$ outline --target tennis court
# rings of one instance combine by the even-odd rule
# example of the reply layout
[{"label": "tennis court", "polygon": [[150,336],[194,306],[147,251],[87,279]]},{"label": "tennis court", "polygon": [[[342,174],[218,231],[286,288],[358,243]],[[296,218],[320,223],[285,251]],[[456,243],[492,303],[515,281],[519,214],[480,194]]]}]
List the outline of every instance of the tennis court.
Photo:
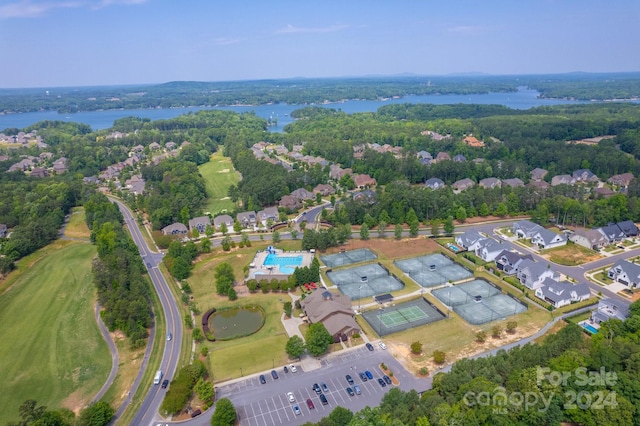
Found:
[{"label": "tennis court", "polygon": [[331,268],[363,262],[377,259],[377,255],[366,248],[356,250],[346,251],[334,254],[326,255],[321,255],[320,259],[327,267]]},{"label": "tennis court", "polygon": [[526,311],[527,307],[518,300],[509,295],[501,293],[500,289],[483,280],[474,280],[467,283],[435,290],[431,293],[445,304],[449,306],[469,323],[474,325],[478,325],[500,319]]},{"label": "tennis court", "polygon": [[327,272],[327,276],[339,289],[342,293],[347,295],[353,300],[371,297],[380,294],[389,293],[404,288],[404,284],[379,264],[373,263],[339,270]]},{"label": "tennis court", "polygon": [[397,266],[415,282],[423,287],[433,287],[441,285],[448,282],[455,282],[469,278],[473,275],[472,272],[461,266],[442,254],[437,253],[409,259],[394,261],[394,264]]},{"label": "tennis court", "polygon": [[425,299],[421,298],[399,304],[394,306],[367,311],[362,314],[364,318],[381,337],[390,334],[438,321],[446,317],[443,313]]}]

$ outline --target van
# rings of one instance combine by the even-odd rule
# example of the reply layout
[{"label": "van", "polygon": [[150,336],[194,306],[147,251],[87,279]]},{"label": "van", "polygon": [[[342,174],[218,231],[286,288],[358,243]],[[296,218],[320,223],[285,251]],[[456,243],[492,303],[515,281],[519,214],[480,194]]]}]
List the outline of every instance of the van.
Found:
[{"label": "van", "polygon": [[153,380],[154,385],[156,385],[160,384],[161,381],[163,376],[162,370],[158,370],[155,375],[154,378],[154,382]]}]

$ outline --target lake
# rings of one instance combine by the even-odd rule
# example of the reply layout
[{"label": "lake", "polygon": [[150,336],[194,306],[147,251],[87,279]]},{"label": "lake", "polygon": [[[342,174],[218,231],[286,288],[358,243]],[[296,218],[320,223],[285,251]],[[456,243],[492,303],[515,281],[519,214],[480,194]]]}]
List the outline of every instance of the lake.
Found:
[{"label": "lake", "polygon": [[[293,121],[291,117],[291,112],[306,105],[282,104],[271,105],[208,107],[197,107],[154,109],[107,110],[60,114],[54,111],[46,111],[16,114],[0,115],[0,130],[13,127],[22,129],[43,120],[57,120],[78,122],[90,125],[95,131],[111,127],[114,121],[124,117],[135,116],[152,120],[167,119],[191,112],[196,112],[202,110],[228,110],[238,112],[245,112],[254,111],[257,116],[267,119],[277,120],[277,126],[268,127],[273,132],[282,132],[284,127]],[[361,112],[375,112],[383,105],[409,103],[416,104],[420,103],[441,104],[494,104],[503,105],[513,109],[527,109],[540,106],[551,105],[585,103],[580,101],[545,99],[539,98],[537,91],[524,88],[520,88],[517,92],[462,95],[416,95],[384,100],[351,100],[342,102],[322,104],[311,104],[343,111],[349,114]]]}]

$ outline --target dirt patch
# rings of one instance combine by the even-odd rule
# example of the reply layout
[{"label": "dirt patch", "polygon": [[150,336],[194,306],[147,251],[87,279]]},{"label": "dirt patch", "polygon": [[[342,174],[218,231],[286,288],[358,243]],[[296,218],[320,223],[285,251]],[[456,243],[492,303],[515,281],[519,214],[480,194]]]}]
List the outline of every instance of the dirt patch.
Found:
[{"label": "dirt patch", "polygon": [[394,259],[401,258],[420,253],[433,252],[437,250],[439,246],[434,240],[422,237],[398,240],[390,239],[382,239],[362,240],[354,239],[350,240],[344,245],[328,249],[326,253],[336,253],[342,250],[354,250],[364,248],[369,248],[381,256]]},{"label": "dirt patch", "polygon": [[220,173],[229,173],[230,171],[230,169],[226,168],[228,169],[223,169],[217,172]]},{"label": "dirt patch", "polygon": [[77,416],[80,412],[83,407],[87,405],[88,401],[88,397],[82,394],[81,390],[77,390],[70,395],[62,401],[62,407],[69,409],[74,412]]}]

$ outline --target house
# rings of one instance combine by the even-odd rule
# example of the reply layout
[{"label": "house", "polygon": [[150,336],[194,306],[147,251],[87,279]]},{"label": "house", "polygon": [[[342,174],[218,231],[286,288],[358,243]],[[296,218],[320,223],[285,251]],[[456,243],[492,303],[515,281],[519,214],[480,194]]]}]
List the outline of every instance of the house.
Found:
[{"label": "house", "polygon": [[332,179],[336,180],[340,180],[344,175],[352,173],[351,169],[342,169],[340,166],[333,164],[330,166],[329,177]]},{"label": "house", "polygon": [[433,177],[426,180],[425,185],[428,188],[435,190],[441,189],[445,187],[445,185],[444,181],[438,178]]},{"label": "house", "polygon": [[277,207],[268,207],[263,210],[259,211],[257,215],[259,221],[264,225],[262,226],[267,226],[268,221],[270,220],[274,223],[278,221],[279,217],[279,213]]},{"label": "house", "polygon": [[371,205],[375,204],[376,200],[376,195],[374,191],[370,189],[369,189],[353,193],[353,200]]},{"label": "house", "polygon": [[144,146],[139,144],[139,145],[134,146],[131,150],[132,153],[142,153],[144,150]]},{"label": "house", "polygon": [[609,198],[612,196],[616,194],[616,192],[608,188],[604,187],[598,187],[600,188],[595,188],[593,189],[593,193],[595,198]]},{"label": "house", "polygon": [[481,141],[474,137],[474,136],[471,135],[464,138],[463,141],[467,146],[474,147],[483,147],[485,146],[484,142]]},{"label": "house", "polygon": [[544,191],[548,189],[549,188],[549,184],[545,181],[533,181],[529,183],[528,186],[535,189],[535,190]]},{"label": "house", "polygon": [[619,174],[611,176],[607,181],[608,183],[625,188],[627,188],[630,184],[633,179],[634,179],[634,175],[631,173],[622,173],[624,174]]},{"label": "house", "polygon": [[452,188],[456,191],[460,191],[458,192],[464,191],[474,186],[475,182],[469,178],[465,178],[452,183]]},{"label": "house", "polygon": [[210,216],[200,216],[202,217],[197,217],[192,219],[188,221],[189,226],[189,230],[193,232],[195,228],[200,234],[204,234],[206,229],[206,227],[211,225],[211,221],[209,217]]},{"label": "house", "polygon": [[322,196],[326,196],[331,195],[335,193],[335,189],[332,185],[326,184],[318,184],[313,190],[314,195],[315,194],[321,194]]},{"label": "house", "polygon": [[40,167],[34,167],[31,172],[30,176],[35,177],[46,177],[48,176],[48,172],[47,169]]},{"label": "house", "polygon": [[453,159],[454,162],[465,162],[467,161],[465,156],[461,154],[458,154],[454,156]]},{"label": "house", "polygon": [[501,185],[501,180],[497,178],[493,177],[489,177],[491,178],[486,178],[479,181],[479,185],[482,187],[489,189],[489,188],[493,188],[500,187]]},{"label": "house", "polygon": [[303,188],[299,188],[288,194],[294,197],[298,200],[302,201],[306,200],[315,199],[315,197],[313,193]]},{"label": "house", "polygon": [[486,262],[494,261],[497,256],[503,251],[503,245],[499,242],[491,238],[487,238],[478,242],[478,246],[475,251],[475,254],[481,258]]},{"label": "house", "polygon": [[68,167],[67,165],[68,161],[66,157],[61,157],[53,162],[53,169],[56,174],[58,174],[63,173],[68,171]]},{"label": "house", "polygon": [[563,184],[569,185],[573,185],[577,182],[576,181],[573,177],[567,174],[563,175],[558,175],[553,177],[551,181],[551,186],[557,186]]},{"label": "house", "polygon": [[578,169],[572,173],[572,178],[576,180],[576,182],[585,183],[593,183],[599,181],[598,177],[593,172],[588,169]]},{"label": "house", "polygon": [[156,142],[153,142],[149,144],[149,149],[152,150],[158,150],[160,149],[160,145]]},{"label": "house", "polygon": [[495,259],[496,265],[498,269],[504,272],[508,275],[515,275],[517,271],[520,264],[526,259],[533,260],[532,256],[528,254],[527,255],[523,255],[517,252],[507,250],[503,250],[502,252],[497,255]]},{"label": "house", "polygon": [[535,296],[550,304],[555,308],[559,308],[572,303],[584,301],[591,297],[591,293],[588,284],[573,284],[567,281],[558,281],[548,278],[544,280],[543,285],[535,290]]},{"label": "house", "polygon": [[429,152],[422,150],[417,153],[417,157],[419,160],[426,159],[433,160],[433,159],[432,155]]},{"label": "house", "polygon": [[524,183],[521,179],[517,178],[513,178],[509,179],[505,179],[502,181],[502,185],[505,186],[509,186],[513,188],[519,187],[523,187]]},{"label": "house", "polygon": [[557,281],[559,277],[559,273],[551,269],[549,264],[545,264],[526,259],[522,261],[517,270],[516,275],[519,281],[528,288],[534,290],[540,287],[545,279],[550,278]]},{"label": "house", "polygon": [[356,187],[362,189],[366,187],[375,186],[376,184],[376,179],[369,176],[370,175],[364,174],[357,174],[359,175],[355,175],[353,179]]},{"label": "house", "polygon": [[625,235],[627,237],[633,237],[638,236],[639,231],[638,228],[633,221],[629,220],[619,222],[616,224],[621,230]]},{"label": "house", "polygon": [[621,241],[625,238],[625,234],[620,227],[615,224],[611,223],[607,225],[596,229],[597,231],[604,235],[610,245]]},{"label": "house", "polygon": [[640,265],[624,260],[620,260],[611,267],[607,273],[608,277],[632,289],[638,288],[640,285]]},{"label": "house", "polygon": [[296,197],[292,195],[284,195],[280,200],[278,206],[285,209],[292,210],[297,210],[301,208],[302,204],[300,200]]},{"label": "house", "polygon": [[451,159],[450,155],[446,152],[439,152],[436,157],[435,160],[437,162],[448,160],[450,161]]},{"label": "house", "polygon": [[362,331],[354,319],[355,314],[351,307],[351,297],[337,292],[334,293],[322,288],[314,291],[301,301],[301,306],[310,323],[322,323],[335,340],[345,340],[347,336],[351,336]]},{"label": "house", "polygon": [[623,321],[628,317],[629,311],[628,304],[619,300],[608,298],[604,298],[599,300],[597,308],[591,315],[591,321],[597,324],[599,324],[610,319],[617,319]]},{"label": "house", "polygon": [[175,142],[170,141],[165,144],[165,148],[169,150],[173,150],[176,149],[177,146]]},{"label": "house", "polygon": [[217,216],[216,216],[213,221],[213,226],[215,230],[220,230],[223,223],[226,227],[228,231],[233,229],[234,222],[233,218],[229,215],[225,214]]},{"label": "house", "polygon": [[578,244],[589,249],[598,250],[602,248],[609,243],[607,239],[601,232],[593,229],[586,230],[584,229],[577,229],[569,236],[569,240],[576,244]]},{"label": "house", "polygon": [[163,235],[186,235],[188,231],[186,226],[184,224],[180,223],[174,223],[172,224],[167,226],[162,229],[161,231]]},{"label": "house", "polygon": [[130,193],[137,195],[141,195],[145,191],[146,183],[144,179],[143,179],[141,175],[134,175],[129,179],[125,181],[125,188],[129,190]]},{"label": "house", "polygon": [[462,234],[455,237],[456,245],[467,250],[476,252],[475,251],[479,246],[479,242],[487,237],[481,234],[477,231],[467,231]]},{"label": "house", "polygon": [[514,234],[518,238],[523,238],[528,239],[532,237],[538,230],[541,226],[537,224],[527,220],[522,220],[513,224],[512,230]]},{"label": "house", "polygon": [[242,226],[244,228],[254,227],[256,224],[256,213],[253,211],[250,211],[246,212],[242,212],[237,214],[237,220]]},{"label": "house", "polygon": [[428,166],[432,164],[434,160],[432,158],[428,158],[426,157],[424,158],[420,158],[419,160],[420,164]]},{"label": "house", "polygon": [[531,236],[531,243],[535,244],[544,249],[548,249],[562,246],[567,244],[567,238],[565,234],[559,234],[545,228],[541,227]]},{"label": "house", "polygon": [[5,224],[0,224],[0,238],[6,238],[7,234],[7,225]]},{"label": "house", "polygon": [[544,169],[540,168],[534,168],[530,173],[530,177],[532,181],[542,181],[544,178],[548,173],[548,171]]}]

